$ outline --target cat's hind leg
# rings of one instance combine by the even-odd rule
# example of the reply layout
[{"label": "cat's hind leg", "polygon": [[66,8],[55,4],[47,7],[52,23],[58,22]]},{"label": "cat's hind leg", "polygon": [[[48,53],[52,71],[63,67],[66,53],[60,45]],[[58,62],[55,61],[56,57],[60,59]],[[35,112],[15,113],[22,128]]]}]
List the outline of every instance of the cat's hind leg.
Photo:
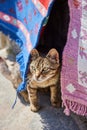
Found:
[{"label": "cat's hind leg", "polygon": [[58,87],[56,86],[52,86],[50,87],[51,97],[51,103],[53,107],[60,107],[60,102],[58,96]]}]

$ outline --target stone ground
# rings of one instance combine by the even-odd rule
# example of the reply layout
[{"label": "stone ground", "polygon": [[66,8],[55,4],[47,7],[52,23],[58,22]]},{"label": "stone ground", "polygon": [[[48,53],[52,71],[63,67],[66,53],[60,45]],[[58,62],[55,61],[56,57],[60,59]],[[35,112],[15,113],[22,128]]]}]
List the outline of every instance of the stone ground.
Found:
[{"label": "stone ground", "polygon": [[0,130],[87,130],[87,119],[85,119],[85,117],[78,116],[74,114],[71,114],[71,116],[66,116],[63,112],[63,108],[59,109],[54,108],[50,105],[49,96],[44,94],[38,96],[40,96],[40,101],[39,101],[42,108],[39,112],[35,113],[31,112],[29,108],[29,104],[25,103],[22,98],[21,101],[19,97],[18,97],[16,105],[15,106],[13,110],[12,107],[12,106],[14,102],[16,96],[16,92],[13,87],[10,81],[9,81],[0,74]]}]

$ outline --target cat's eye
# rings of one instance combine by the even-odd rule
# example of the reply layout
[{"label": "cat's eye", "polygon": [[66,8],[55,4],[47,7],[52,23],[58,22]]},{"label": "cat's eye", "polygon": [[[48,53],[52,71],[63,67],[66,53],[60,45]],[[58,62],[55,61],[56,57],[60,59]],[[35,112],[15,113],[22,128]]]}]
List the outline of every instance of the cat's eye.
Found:
[{"label": "cat's eye", "polygon": [[31,66],[32,70],[35,71],[36,70],[34,66]]},{"label": "cat's eye", "polygon": [[42,71],[42,73],[45,73],[49,71],[49,69],[48,68],[44,68]]}]

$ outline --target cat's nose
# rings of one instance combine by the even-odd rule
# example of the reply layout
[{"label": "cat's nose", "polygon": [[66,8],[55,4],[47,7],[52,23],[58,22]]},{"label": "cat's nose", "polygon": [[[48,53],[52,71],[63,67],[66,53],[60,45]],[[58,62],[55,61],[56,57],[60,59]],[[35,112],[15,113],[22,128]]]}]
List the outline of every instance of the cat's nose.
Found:
[{"label": "cat's nose", "polygon": [[40,76],[40,75],[39,71],[36,71],[36,74],[35,74],[37,78]]}]

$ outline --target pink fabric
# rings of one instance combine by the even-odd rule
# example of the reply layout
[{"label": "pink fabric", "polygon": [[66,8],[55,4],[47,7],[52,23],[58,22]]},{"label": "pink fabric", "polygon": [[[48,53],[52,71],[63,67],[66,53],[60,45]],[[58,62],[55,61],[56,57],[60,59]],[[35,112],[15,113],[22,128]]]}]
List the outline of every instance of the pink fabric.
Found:
[{"label": "pink fabric", "polygon": [[69,115],[71,110],[77,114],[85,116],[83,115],[86,115],[87,117],[87,0],[67,0],[69,1],[70,15],[70,21],[68,33],[68,37],[66,45],[64,49],[63,56],[63,61],[61,77],[62,95],[63,104],[65,107],[65,111],[64,109],[65,114]]}]

